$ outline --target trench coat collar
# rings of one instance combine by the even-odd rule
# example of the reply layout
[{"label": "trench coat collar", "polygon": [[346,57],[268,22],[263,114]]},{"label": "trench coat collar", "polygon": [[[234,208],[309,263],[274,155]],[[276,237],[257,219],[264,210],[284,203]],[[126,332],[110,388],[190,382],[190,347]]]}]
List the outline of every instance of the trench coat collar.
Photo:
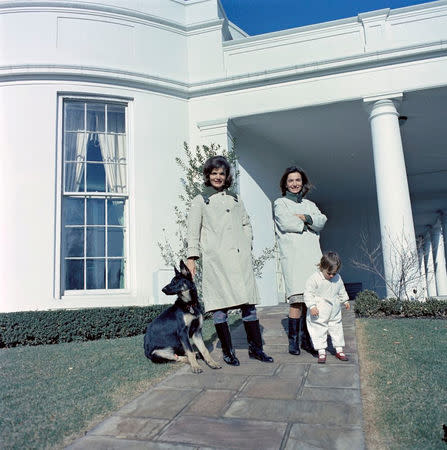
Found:
[{"label": "trench coat collar", "polygon": [[232,196],[235,200],[236,201],[238,201],[237,193],[236,195],[233,191],[226,189],[225,189],[221,191],[217,191],[214,187],[210,186],[204,186],[201,194],[204,199],[206,204],[210,203],[209,202],[209,199],[212,195],[217,194],[220,192],[224,192],[227,196],[228,195]]},{"label": "trench coat collar", "polygon": [[303,197],[302,192],[297,193],[299,194],[294,194],[287,190],[286,191],[285,197],[288,199],[293,201],[297,203],[301,203]]}]

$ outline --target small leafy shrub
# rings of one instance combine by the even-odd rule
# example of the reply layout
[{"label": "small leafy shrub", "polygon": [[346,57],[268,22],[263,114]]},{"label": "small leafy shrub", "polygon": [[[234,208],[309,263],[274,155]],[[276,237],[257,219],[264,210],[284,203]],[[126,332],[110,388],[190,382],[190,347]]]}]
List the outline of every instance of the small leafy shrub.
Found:
[{"label": "small leafy shrub", "polygon": [[403,303],[401,300],[394,298],[389,298],[391,299],[382,300],[378,300],[381,302],[380,307],[380,311],[382,311],[385,316],[392,315],[400,315],[402,311],[403,307]]},{"label": "small leafy shrub", "polygon": [[97,308],[72,310],[32,311],[0,314],[0,348],[13,347],[23,345],[32,345],[55,344],[64,342],[97,340],[133,336],[144,333],[146,326],[170,305],[152,305],[145,307]]},{"label": "small leafy shrub", "polygon": [[354,309],[357,314],[362,317],[367,317],[376,315],[380,309],[380,303],[381,301],[375,292],[370,290],[365,290],[359,293],[358,293],[355,299],[355,307]]},{"label": "small leafy shrub", "polygon": [[447,319],[447,300],[429,299],[424,302],[395,299],[396,298],[384,299],[380,299],[374,291],[366,290],[361,292],[356,296],[354,310],[359,317],[382,317],[387,316],[413,318],[418,317],[425,317]]}]

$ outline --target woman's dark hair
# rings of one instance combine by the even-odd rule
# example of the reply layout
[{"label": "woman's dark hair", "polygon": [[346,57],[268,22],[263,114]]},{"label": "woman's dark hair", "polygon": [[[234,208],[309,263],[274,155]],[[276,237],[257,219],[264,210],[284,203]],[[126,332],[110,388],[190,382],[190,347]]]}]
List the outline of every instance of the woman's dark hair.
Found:
[{"label": "woman's dark hair", "polygon": [[226,189],[230,187],[233,181],[233,178],[231,174],[231,167],[229,163],[225,157],[218,155],[220,156],[215,156],[210,158],[205,162],[203,170],[204,182],[205,186],[211,186],[210,180],[210,176],[211,172],[215,169],[220,169],[220,168],[224,169],[226,177],[225,182],[224,188]]},{"label": "woman's dark hair", "polygon": [[303,184],[301,192],[303,197],[308,193],[313,186],[310,181],[304,170],[296,166],[292,166],[287,168],[282,176],[280,181],[280,185],[282,196],[286,196],[287,186],[287,179],[289,174],[297,172],[301,174]]},{"label": "woman's dark hair", "polygon": [[341,267],[341,260],[339,256],[336,252],[329,251],[329,252],[324,253],[322,257],[318,266],[321,270],[325,270],[333,273],[338,272]]}]

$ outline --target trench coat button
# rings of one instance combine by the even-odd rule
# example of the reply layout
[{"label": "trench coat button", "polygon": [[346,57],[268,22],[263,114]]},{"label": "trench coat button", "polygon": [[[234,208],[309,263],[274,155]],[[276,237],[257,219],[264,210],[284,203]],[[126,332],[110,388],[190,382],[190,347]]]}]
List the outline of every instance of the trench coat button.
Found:
[{"label": "trench coat button", "polygon": [[240,251],[238,248],[237,250],[238,254]]},{"label": "trench coat button", "polygon": [[230,209],[225,210],[228,212],[230,212]]}]

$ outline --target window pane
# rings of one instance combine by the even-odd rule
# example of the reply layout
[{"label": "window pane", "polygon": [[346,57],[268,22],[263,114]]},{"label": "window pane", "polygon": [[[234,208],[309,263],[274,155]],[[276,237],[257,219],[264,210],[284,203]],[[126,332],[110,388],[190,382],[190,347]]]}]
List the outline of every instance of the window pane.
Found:
[{"label": "window pane", "polygon": [[109,192],[120,193],[125,193],[127,189],[126,165],[120,164],[105,164],[104,166],[107,173],[107,177],[108,189]]},{"label": "window pane", "polygon": [[124,230],[120,228],[108,228],[108,256],[113,257],[124,256]]},{"label": "window pane", "polygon": [[116,200],[108,199],[107,202],[107,215],[108,225],[124,225],[124,212],[125,200]]},{"label": "window pane", "polygon": [[87,199],[87,225],[105,225],[105,199]]},{"label": "window pane", "polygon": [[82,260],[65,260],[65,290],[79,290],[84,289],[84,265],[83,267],[84,261]]},{"label": "window pane", "polygon": [[102,227],[95,228],[89,227],[87,229],[87,256],[94,257],[105,257],[105,229]]},{"label": "window pane", "polygon": [[65,104],[64,127],[66,131],[84,130],[84,103],[78,102],[66,102]]},{"label": "window pane", "polygon": [[76,227],[65,227],[65,255],[68,257],[84,257],[84,229]]},{"label": "window pane", "polygon": [[84,185],[85,179],[84,181],[85,163],[65,163],[65,192],[84,192]]},{"label": "window pane", "polygon": [[104,165],[102,164],[87,163],[87,191],[92,192],[105,192],[105,172]]},{"label": "window pane", "polygon": [[105,105],[103,104],[87,103],[87,131],[100,131],[105,132]]},{"label": "window pane", "polygon": [[64,221],[66,225],[84,225],[84,198],[65,198],[63,206],[64,212]]},{"label": "window pane", "polygon": [[125,132],[125,107],[121,105],[108,105],[107,119],[108,121],[108,132],[123,133]]},{"label": "window pane", "polygon": [[65,133],[65,140],[64,144],[65,148],[65,161],[81,162],[85,160],[86,150],[86,145],[88,136],[83,132],[74,133],[76,132],[71,132],[69,133]]},{"label": "window pane", "polygon": [[119,259],[117,260],[108,260],[108,289],[125,289],[125,259]]},{"label": "window pane", "polygon": [[86,289],[105,289],[105,260],[101,259],[97,260],[87,259],[86,262]]},{"label": "window pane", "polygon": [[92,134],[94,135],[89,135],[89,139],[87,145],[87,160],[92,162],[95,161],[102,162],[103,160],[103,155],[101,149],[101,144],[102,136],[104,135]]}]

